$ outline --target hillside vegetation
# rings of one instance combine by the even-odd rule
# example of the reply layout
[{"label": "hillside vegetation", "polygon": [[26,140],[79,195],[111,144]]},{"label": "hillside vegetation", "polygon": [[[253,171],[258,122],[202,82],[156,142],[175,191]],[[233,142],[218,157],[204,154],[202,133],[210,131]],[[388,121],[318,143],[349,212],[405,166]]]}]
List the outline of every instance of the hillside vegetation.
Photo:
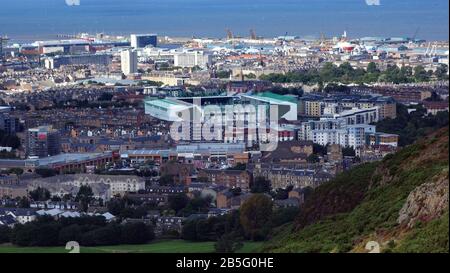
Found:
[{"label": "hillside vegetation", "polygon": [[282,227],[273,232],[271,240],[264,245],[262,250],[266,252],[369,252],[365,248],[368,241],[378,241],[382,252],[449,252],[448,179],[448,126],[403,149],[394,155],[389,155],[381,162],[362,165],[339,176],[331,182],[317,188],[301,208],[300,212],[294,223]]}]

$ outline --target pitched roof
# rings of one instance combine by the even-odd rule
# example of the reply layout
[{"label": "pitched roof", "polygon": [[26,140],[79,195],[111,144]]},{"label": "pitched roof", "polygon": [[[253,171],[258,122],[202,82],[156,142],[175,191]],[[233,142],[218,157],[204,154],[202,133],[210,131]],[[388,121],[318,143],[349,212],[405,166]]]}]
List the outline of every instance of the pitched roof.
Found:
[{"label": "pitched roof", "polygon": [[280,95],[275,93],[269,92],[262,92],[264,93],[259,93],[254,96],[265,98],[269,98],[268,99],[281,101],[293,103],[297,103],[297,99],[295,97],[286,95]]},{"label": "pitched roof", "polygon": [[14,216],[31,216],[36,215],[36,210],[27,208],[0,208],[0,215],[6,215],[10,213],[14,214]]},{"label": "pitched roof", "polygon": [[108,212],[105,213],[101,215],[104,217],[105,217],[106,220],[110,220],[115,218],[115,216]]},{"label": "pitched roof", "polygon": [[282,160],[292,160],[297,159],[306,160],[308,154],[295,152],[295,147],[302,146],[312,146],[312,142],[306,141],[288,141],[286,142],[279,142],[276,150],[274,151],[269,152],[265,153],[264,154],[261,159],[261,161],[266,162],[278,162]]},{"label": "pitched roof", "polygon": [[4,216],[0,216],[0,227],[1,225],[5,225],[7,226],[15,224],[16,222],[15,218],[10,215],[6,215]]}]

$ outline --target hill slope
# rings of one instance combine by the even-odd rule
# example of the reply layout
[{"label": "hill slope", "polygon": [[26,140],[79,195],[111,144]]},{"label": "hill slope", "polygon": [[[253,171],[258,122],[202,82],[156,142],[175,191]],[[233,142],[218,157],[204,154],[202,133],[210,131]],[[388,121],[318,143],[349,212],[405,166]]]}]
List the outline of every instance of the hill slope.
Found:
[{"label": "hill slope", "polygon": [[339,176],[331,182],[317,188],[303,206],[294,224],[282,227],[275,231],[271,240],[264,245],[263,251],[270,252],[366,252],[365,247],[367,242],[373,240],[379,243],[383,252],[449,252],[448,211],[448,192],[449,188],[448,173],[449,166],[448,149],[448,128],[444,128],[393,155],[388,156],[381,162],[362,165]]}]

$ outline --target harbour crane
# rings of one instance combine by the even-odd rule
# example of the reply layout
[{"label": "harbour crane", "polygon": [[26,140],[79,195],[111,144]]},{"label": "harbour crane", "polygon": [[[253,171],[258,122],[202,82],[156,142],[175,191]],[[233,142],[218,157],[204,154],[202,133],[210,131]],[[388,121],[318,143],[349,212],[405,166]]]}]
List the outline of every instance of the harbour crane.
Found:
[{"label": "harbour crane", "polygon": [[415,41],[418,34],[420,30],[420,26],[418,27],[417,28],[414,34],[411,39],[412,43],[413,42]]},{"label": "harbour crane", "polygon": [[255,29],[250,29],[250,38],[253,40],[257,40],[257,36],[254,30]]},{"label": "harbour crane", "polygon": [[234,38],[233,34],[230,29],[226,29],[227,35],[227,39],[233,39]]},{"label": "harbour crane", "polygon": [[437,55],[437,44],[435,43],[431,44],[433,43],[429,42],[426,50],[424,55],[427,57],[432,57]]}]

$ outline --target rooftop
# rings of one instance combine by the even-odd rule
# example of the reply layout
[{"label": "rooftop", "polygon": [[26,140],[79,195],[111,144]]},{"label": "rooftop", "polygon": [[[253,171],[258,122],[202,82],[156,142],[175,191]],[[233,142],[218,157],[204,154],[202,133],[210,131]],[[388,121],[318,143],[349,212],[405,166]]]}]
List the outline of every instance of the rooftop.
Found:
[{"label": "rooftop", "polygon": [[286,95],[281,95],[270,92],[262,92],[264,93],[259,93],[255,95],[258,97],[267,98],[273,100],[284,101],[286,102],[297,103],[297,99],[295,97]]},{"label": "rooftop", "polygon": [[192,105],[188,103],[179,100],[168,98],[164,98],[166,99],[146,99],[145,102],[146,104],[150,104],[157,107],[163,108],[163,110],[168,110],[169,108],[178,107],[191,107]]},{"label": "rooftop", "polygon": [[109,153],[69,153],[67,154],[61,154],[45,158],[43,158],[37,159],[39,166],[51,165],[53,164],[64,163],[75,162],[91,160],[106,156],[110,156],[113,154]]},{"label": "rooftop", "polygon": [[34,166],[47,166],[55,164],[59,164],[66,163],[93,160],[104,157],[108,157],[112,156],[112,152],[106,152],[104,153],[73,153],[61,154],[44,158],[19,160],[13,159],[0,159],[0,167],[13,167]]}]

